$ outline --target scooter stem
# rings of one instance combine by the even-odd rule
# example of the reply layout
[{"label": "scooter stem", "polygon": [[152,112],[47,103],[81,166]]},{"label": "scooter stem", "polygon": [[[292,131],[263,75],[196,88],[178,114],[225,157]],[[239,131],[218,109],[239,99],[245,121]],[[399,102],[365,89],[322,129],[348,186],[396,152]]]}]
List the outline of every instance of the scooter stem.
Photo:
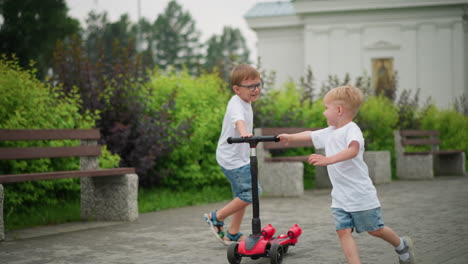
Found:
[{"label": "scooter stem", "polygon": [[260,236],[261,234],[261,221],[259,217],[260,208],[259,207],[258,183],[258,179],[257,175],[258,171],[258,163],[256,153],[256,149],[254,146],[251,150],[250,160],[251,172],[252,194],[253,217],[252,220],[252,235],[256,236]]}]

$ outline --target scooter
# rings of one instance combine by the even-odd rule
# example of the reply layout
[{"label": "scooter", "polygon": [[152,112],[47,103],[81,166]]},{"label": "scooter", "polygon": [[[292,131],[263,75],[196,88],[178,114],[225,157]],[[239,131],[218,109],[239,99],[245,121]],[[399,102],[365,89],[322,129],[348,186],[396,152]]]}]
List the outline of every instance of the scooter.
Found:
[{"label": "scooter", "polygon": [[234,138],[230,137],[226,140],[229,144],[240,143],[249,143],[250,147],[250,161],[251,171],[252,193],[252,205],[253,209],[252,228],[252,233],[247,239],[240,242],[231,244],[228,248],[227,257],[230,264],[239,264],[243,257],[249,257],[254,260],[263,257],[269,257],[271,264],[281,264],[283,259],[284,254],[288,252],[289,246],[294,246],[298,241],[298,237],[302,234],[302,230],[296,223],[291,227],[286,234],[282,234],[275,238],[273,237],[276,230],[270,223],[261,230],[261,221],[259,217],[258,177],[257,179],[258,169],[258,165],[256,151],[257,144],[260,142],[279,142],[280,139],[276,136],[253,136],[244,138]]}]

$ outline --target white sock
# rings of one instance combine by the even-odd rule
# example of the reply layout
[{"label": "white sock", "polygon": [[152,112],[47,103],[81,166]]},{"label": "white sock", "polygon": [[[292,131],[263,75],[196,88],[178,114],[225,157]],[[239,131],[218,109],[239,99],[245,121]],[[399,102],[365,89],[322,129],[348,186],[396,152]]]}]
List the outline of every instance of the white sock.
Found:
[{"label": "white sock", "polygon": [[396,250],[403,250],[404,248],[404,242],[402,238],[400,238],[400,242],[399,246],[395,247]]},{"label": "white sock", "polygon": [[[408,252],[400,255],[399,254],[399,259],[403,261],[404,261],[408,260],[410,256]],[[404,242],[402,238],[400,238],[400,245],[394,248],[397,250],[403,250],[405,246]]]}]

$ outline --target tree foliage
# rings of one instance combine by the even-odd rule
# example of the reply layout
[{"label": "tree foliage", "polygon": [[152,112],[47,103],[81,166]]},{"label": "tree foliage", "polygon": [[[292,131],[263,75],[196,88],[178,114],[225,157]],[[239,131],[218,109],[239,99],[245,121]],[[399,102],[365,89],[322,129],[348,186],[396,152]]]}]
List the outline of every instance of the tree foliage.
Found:
[{"label": "tree foliage", "polygon": [[103,143],[107,145],[112,153],[117,153],[121,157],[120,166],[136,167],[141,184],[145,185],[159,182],[162,177],[162,171],[155,171],[155,165],[161,157],[168,154],[175,146],[175,139],[170,135],[177,135],[179,127],[171,127],[167,114],[173,104],[169,98],[159,111],[151,111],[148,107],[148,100],[141,93],[142,86],[147,79],[146,71],[148,66],[142,64],[141,55],[137,53],[131,43],[127,46],[121,46],[117,41],[114,45],[112,56],[106,60],[103,52],[101,52],[95,62],[91,61],[88,55],[84,50],[82,40],[76,35],[69,43],[59,42],[54,54],[55,60],[53,82],[63,83],[64,91],[68,94],[76,88],[79,92],[82,99],[83,111],[99,111],[99,117],[97,124],[101,131]]},{"label": "tree foliage", "polygon": [[190,13],[183,10],[181,6],[175,0],[171,0],[168,4],[164,12],[157,17],[153,27],[152,46],[149,47],[153,52],[156,64],[165,69],[172,67],[180,71],[184,66],[188,68],[192,74],[196,74],[200,72],[199,68],[201,57],[201,45],[199,41],[200,33],[196,28],[196,24]]},{"label": "tree foliage", "polygon": [[30,60],[34,60],[37,64],[36,67],[38,76],[43,77],[52,64],[52,53],[56,41],[79,31],[79,22],[67,16],[68,9],[64,0],[0,0],[0,11],[3,18],[3,22],[0,26],[0,54],[16,54],[19,61],[20,66],[29,68]]},{"label": "tree foliage", "polygon": [[249,63],[249,52],[244,38],[239,29],[237,29],[225,26],[221,35],[213,35],[206,43],[207,48],[204,66],[204,68],[210,72],[214,70],[217,70],[222,78],[229,83],[230,73],[236,62],[237,63]]}]

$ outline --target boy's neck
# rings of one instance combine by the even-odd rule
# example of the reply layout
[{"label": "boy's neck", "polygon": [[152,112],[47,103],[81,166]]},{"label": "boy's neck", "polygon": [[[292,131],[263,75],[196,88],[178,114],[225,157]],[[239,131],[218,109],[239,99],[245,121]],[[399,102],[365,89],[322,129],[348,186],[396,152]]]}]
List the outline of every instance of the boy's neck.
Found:
[{"label": "boy's neck", "polygon": [[334,127],[338,129],[339,128],[343,127],[354,120],[351,117],[351,119],[349,118],[345,118],[343,119],[338,121],[338,124]]}]

